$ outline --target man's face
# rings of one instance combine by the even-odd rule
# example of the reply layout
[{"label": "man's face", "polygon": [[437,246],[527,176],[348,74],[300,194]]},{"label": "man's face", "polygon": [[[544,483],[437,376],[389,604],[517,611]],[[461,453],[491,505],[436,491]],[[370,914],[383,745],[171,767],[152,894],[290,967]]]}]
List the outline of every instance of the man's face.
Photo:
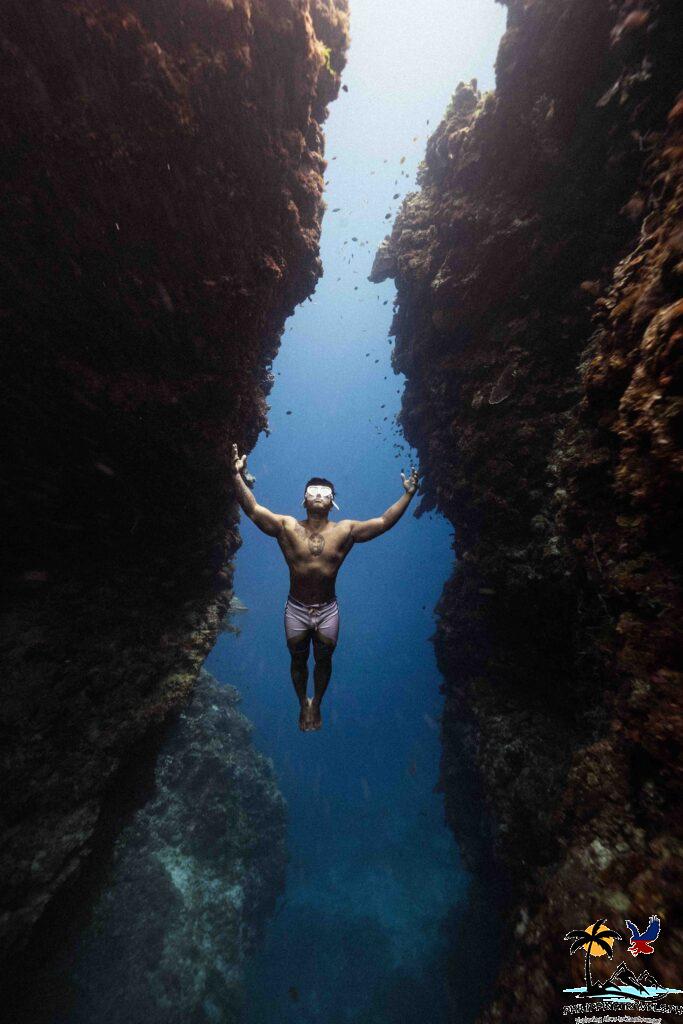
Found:
[{"label": "man's face", "polygon": [[311,508],[324,509],[331,507],[332,501],[332,489],[326,485],[309,485],[306,490],[305,495],[306,505]]}]

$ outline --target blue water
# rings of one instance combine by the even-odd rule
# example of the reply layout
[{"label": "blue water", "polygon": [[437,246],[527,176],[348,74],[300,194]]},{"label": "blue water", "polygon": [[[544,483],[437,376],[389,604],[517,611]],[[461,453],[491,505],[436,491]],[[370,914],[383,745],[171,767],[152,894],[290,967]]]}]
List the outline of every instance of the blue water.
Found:
[{"label": "blue water", "polygon": [[[433,608],[453,563],[451,525],[436,515],[413,518],[417,496],[392,531],[352,549],[337,577],[340,628],[331,681],[322,704],[322,731],[301,734],[282,620],[290,578],[279,545],[243,516],[234,591],[250,610],[234,617],[240,636],[223,635],[205,664],[210,673],[243,692],[243,711],[255,724],[254,743],[271,758],[289,807],[289,866],[286,892],[270,925],[262,951],[250,963],[247,980],[247,1024],[286,1024],[297,1021],[355,1024],[438,1023],[448,1018],[444,964],[452,924],[471,884],[443,818],[443,797],[433,792],[438,775],[440,683],[429,638],[434,629]],[[289,319],[273,369],[277,379],[270,397],[270,431],[247,457],[258,501],[276,512],[305,517],[301,502],[306,479],[318,474],[334,481],[339,508],[330,518],[366,519],[381,514],[403,494],[400,472],[417,463],[394,424],[404,380],[390,369],[393,281],[374,286],[366,280],[374,254],[407,191],[415,191],[415,173],[429,133],[436,127],[458,80],[477,77],[480,88],[492,88],[495,51],[504,26],[504,10],[481,0],[440,0],[424,7],[416,24],[416,6],[403,0],[392,5],[352,2],[351,48],[343,79],[349,88],[332,106],[325,126],[328,167],[321,249],[324,272],[313,297]],[[308,688],[312,694],[312,652]]]}]

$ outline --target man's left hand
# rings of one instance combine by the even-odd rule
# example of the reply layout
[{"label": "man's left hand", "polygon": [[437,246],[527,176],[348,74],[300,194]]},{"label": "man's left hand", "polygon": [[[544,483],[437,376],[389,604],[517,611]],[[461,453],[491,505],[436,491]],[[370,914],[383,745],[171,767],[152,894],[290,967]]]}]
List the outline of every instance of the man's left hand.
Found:
[{"label": "man's left hand", "polygon": [[412,496],[416,492],[418,485],[418,473],[415,467],[411,466],[411,472],[409,478],[406,479],[402,470],[401,471],[402,483],[407,493]]}]

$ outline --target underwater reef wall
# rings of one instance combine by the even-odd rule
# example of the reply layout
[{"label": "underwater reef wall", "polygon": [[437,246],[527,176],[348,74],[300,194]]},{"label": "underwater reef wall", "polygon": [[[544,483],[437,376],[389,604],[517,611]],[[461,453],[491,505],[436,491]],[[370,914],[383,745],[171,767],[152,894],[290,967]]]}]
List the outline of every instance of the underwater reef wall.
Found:
[{"label": "underwater reef wall", "polygon": [[[509,889],[502,971],[480,1019],[487,1024],[557,1020],[564,987],[582,982],[583,956],[570,960],[564,934],[604,917],[628,939],[624,916],[642,925],[656,912],[663,926],[651,969],[661,984],[679,986],[683,930],[681,907],[681,606],[677,508],[681,505],[681,341],[683,337],[683,83],[680,72],[683,8],[676,0],[508,0],[507,27],[497,56],[495,92],[482,96],[475,81],[459,84],[442,121],[429,140],[415,191],[406,198],[391,231],[376,253],[370,279],[396,281],[394,368],[407,377],[399,420],[424,470],[420,513],[436,507],[454,524],[456,565],[438,603],[434,645],[444,682],[442,782],[448,818],[469,862],[502,878]],[[616,943],[615,958],[595,966],[595,978],[607,977],[627,947]]]},{"label": "underwater reef wall", "polygon": [[0,17],[3,110],[0,122],[1,330],[0,378],[6,415],[2,501],[4,518],[1,691],[0,957],[16,957],[56,893],[79,874],[99,833],[111,825],[109,809],[121,770],[134,774],[130,759],[162,741],[163,724],[188,698],[230,599],[239,512],[228,470],[230,444],[248,452],[266,427],[271,367],[286,319],[311,293],[321,272],[319,249],[324,169],[322,123],[338,90],[348,42],[347,0],[167,0],[64,0],[31,4],[8,0]]},{"label": "underwater reef wall", "polygon": [[98,866],[97,896],[85,921],[80,904],[81,879],[72,892],[68,927],[48,968],[34,974],[26,984],[28,1003],[14,1020],[48,1024],[57,1019],[76,1024],[105,1019],[113,1024],[181,1024],[185,1021],[236,1021],[241,1019],[243,962],[260,936],[265,922],[285,884],[285,807],[274,780],[272,764],[251,747],[251,725],[237,709],[240,697],[234,688],[220,684],[202,669],[190,700],[174,720],[155,763],[152,798],[134,814],[117,837],[108,864]]}]

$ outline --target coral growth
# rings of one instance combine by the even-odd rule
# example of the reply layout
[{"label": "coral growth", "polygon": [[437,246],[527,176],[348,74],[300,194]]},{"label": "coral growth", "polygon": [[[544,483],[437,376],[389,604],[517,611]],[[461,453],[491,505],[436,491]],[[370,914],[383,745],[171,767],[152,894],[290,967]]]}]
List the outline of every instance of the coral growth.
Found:
[{"label": "coral growth", "polygon": [[322,123],[339,88],[348,40],[347,0],[207,3],[203,0],[38,2],[27,16],[25,3],[13,0],[3,5],[0,73],[5,98],[0,145],[3,346],[0,362],[8,460],[3,482],[4,574],[2,708],[3,745],[0,949],[5,956],[22,948],[56,892],[79,872],[107,815],[106,808],[134,745],[188,697],[229,602],[233,556],[240,543],[228,458],[232,441],[248,452],[267,425],[266,398],[273,380],[270,368],[287,316],[312,292],[321,273],[319,249],[324,168]]},{"label": "coral growth", "polygon": [[86,923],[81,922],[87,876],[59,897],[61,921],[69,923],[46,966],[35,955],[21,989],[26,1004],[12,1020],[51,1021],[66,1014],[74,1024],[104,1018],[113,1023],[240,1020],[242,965],[260,935],[264,921],[285,884],[284,802],[274,783],[272,765],[252,748],[250,723],[236,710],[240,695],[202,670],[191,699],[168,730],[153,770],[150,799],[137,809],[119,832],[106,866],[98,865],[92,910]]},{"label": "coral growth", "polygon": [[[510,887],[507,960],[482,1021],[546,1021],[556,1014],[572,969],[561,940],[565,931],[604,915],[661,916],[663,932],[657,960],[659,980],[674,982],[683,942],[680,891],[680,565],[674,530],[680,499],[680,437],[683,109],[679,63],[683,10],[675,1],[508,0],[508,24],[496,59],[496,93],[482,95],[474,83],[458,85],[446,116],[428,142],[417,193],[409,195],[375,258],[371,280],[396,279],[394,367],[408,376],[400,418],[407,438],[418,449],[426,480],[420,512],[436,507],[454,523],[457,563],[438,605],[435,649],[445,680],[442,777],[449,819],[472,864],[505,875]],[[477,813],[468,794],[482,794]]]}]

